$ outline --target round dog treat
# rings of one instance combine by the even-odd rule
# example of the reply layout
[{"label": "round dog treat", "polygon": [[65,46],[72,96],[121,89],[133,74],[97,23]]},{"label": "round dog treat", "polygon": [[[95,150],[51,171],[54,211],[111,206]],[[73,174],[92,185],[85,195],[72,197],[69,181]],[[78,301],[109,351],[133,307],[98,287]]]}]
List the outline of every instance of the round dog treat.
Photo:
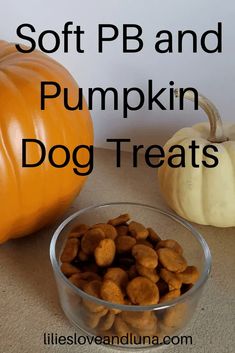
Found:
[{"label": "round dog treat", "polygon": [[160,297],[159,303],[163,303],[164,302],[169,301],[176,298],[180,296],[181,293],[179,289],[175,289],[170,291],[164,295]]},{"label": "round dog treat", "polygon": [[100,280],[93,280],[89,282],[85,285],[84,290],[86,293],[95,297],[100,298],[100,291],[102,283]]},{"label": "round dog treat", "polygon": [[179,273],[177,273],[177,277],[183,282],[181,283],[188,284],[193,284],[197,281],[199,277],[199,273],[198,269],[194,266],[188,266],[183,272]]},{"label": "round dog treat", "polygon": [[[93,296],[97,298],[100,298],[100,291],[102,283],[103,282],[96,280],[92,280],[94,281],[88,282],[83,286],[83,290],[88,294]],[[97,304],[91,300],[83,299],[83,303],[86,308],[90,311],[95,313],[103,311],[105,308],[103,305],[99,304]]]},{"label": "round dog treat", "polygon": [[[176,240],[170,239],[162,240],[153,228],[146,228],[143,224],[133,221],[128,224],[130,218],[128,214],[124,214],[112,219],[107,223],[99,223],[89,226],[85,224],[78,224],[67,235],[67,239],[60,258],[61,262],[61,271],[69,280],[74,285],[95,298],[93,299],[83,299],[83,293],[79,296],[74,292],[69,295],[69,302],[75,310],[79,310],[86,326],[104,334],[108,332],[122,334],[131,333],[136,336],[140,335],[155,336],[163,326],[167,333],[179,326],[172,319],[175,314],[175,310],[167,310],[167,315],[160,315],[158,325],[156,314],[149,311],[143,312],[131,312],[113,308],[107,309],[103,303],[97,304],[95,299],[100,298],[109,302],[122,305],[154,305],[158,303],[164,303],[180,296],[192,287],[199,277],[199,270],[194,266],[188,266],[186,261],[182,254],[183,250]],[[185,317],[184,313],[178,314],[181,317]]]},{"label": "round dog treat", "polygon": [[155,325],[157,320],[155,315],[150,311],[140,311],[142,312],[134,311],[123,311],[120,315],[120,316],[127,324],[132,326],[135,329],[141,329],[145,328],[147,329]]},{"label": "round dog treat", "polygon": [[148,268],[156,268],[158,264],[158,258],[157,254],[154,250],[147,246],[145,245],[137,244],[133,246],[132,250],[132,254],[133,256],[139,264]]},{"label": "round dog treat", "polygon": [[111,280],[107,279],[105,279],[102,284],[100,290],[100,294],[102,299],[113,303],[120,304],[124,304],[124,297],[121,289],[116,283]]},{"label": "round dog treat", "polygon": [[154,244],[155,244],[160,241],[161,241],[161,239],[157,233],[151,228],[147,228],[147,229],[149,233],[148,239]]},{"label": "round dog treat", "polygon": [[148,230],[140,223],[133,221],[129,223],[129,231],[133,237],[135,237],[137,239],[146,239],[148,236]]},{"label": "round dog treat", "polygon": [[104,279],[108,279],[111,280],[117,284],[121,289],[125,289],[128,282],[128,276],[127,272],[122,269],[118,267],[114,268],[109,268],[105,274],[104,277]]},{"label": "round dog treat", "polygon": [[85,224],[79,224],[69,233],[68,238],[78,238],[84,235],[90,228],[90,227]]},{"label": "round dog treat", "polygon": [[99,244],[95,249],[94,253],[95,259],[97,265],[102,267],[111,265],[114,259],[116,250],[115,244],[113,240],[108,238],[101,240]]},{"label": "round dog treat", "polygon": [[161,248],[157,250],[157,255],[158,253],[159,260],[163,267],[164,267],[168,270],[174,272],[182,272],[186,269],[187,265],[187,263],[183,256],[178,253],[172,249],[170,248]]},{"label": "round dog treat", "polygon": [[158,288],[152,281],[147,278],[140,276],[135,278],[129,282],[126,289],[128,296],[132,302],[133,304],[140,305],[146,305],[157,304],[159,300],[159,293]]},{"label": "round dog treat", "polygon": [[164,268],[163,267],[160,271],[160,276],[168,285],[170,290],[175,289],[180,289],[182,285],[182,281],[180,279],[177,275],[176,273],[172,272],[169,271]]},{"label": "round dog treat", "polygon": [[143,276],[148,278],[155,283],[158,282],[159,278],[160,278],[155,269],[145,268],[147,267],[143,266],[137,262],[136,263],[136,269],[139,275]]},{"label": "round dog treat", "polygon": [[80,271],[76,266],[74,266],[69,263],[64,262],[64,263],[61,264],[61,269],[62,273],[63,273],[68,277],[69,277],[74,274],[77,273],[81,272]]},{"label": "round dog treat", "polygon": [[109,238],[114,240],[117,236],[118,234],[116,229],[110,224],[102,223],[98,223],[100,224],[96,224],[92,226],[93,229],[97,228],[101,229],[104,233],[106,238]]},{"label": "round dog treat", "polygon": [[97,228],[93,228],[95,229],[90,229],[82,238],[81,243],[81,247],[84,253],[88,255],[89,255],[93,254],[95,249],[99,244],[101,240],[105,238],[105,234],[104,233],[101,229]]},{"label": "round dog treat", "polygon": [[136,244],[136,239],[130,236],[126,235],[121,235],[123,236],[118,236],[115,240],[116,248],[118,253],[125,253],[131,251],[132,247]]},{"label": "round dog treat", "polygon": [[121,225],[129,221],[130,219],[130,218],[129,214],[123,214],[115,218],[108,221],[108,224],[112,224],[110,225],[117,227],[115,226]]},{"label": "round dog treat", "polygon": [[129,230],[128,225],[123,224],[123,225],[116,226],[116,229],[119,237],[120,236],[127,235]]},{"label": "round dog treat", "polygon": [[66,243],[60,258],[61,260],[61,262],[70,262],[74,260],[77,255],[79,248],[80,243],[79,239],[75,238],[70,238],[72,239],[68,239]]},{"label": "round dog treat", "polygon": [[173,249],[173,250],[181,255],[183,254],[183,250],[181,246],[174,240],[170,239],[166,239],[168,240],[162,240],[157,243],[156,250],[160,249],[161,248],[169,248]]},{"label": "round dog treat", "polygon": [[121,337],[126,336],[128,334],[132,333],[132,336],[137,336],[137,334],[132,330],[131,329],[121,318],[122,317],[117,316],[115,319],[114,324],[114,329],[116,334]]},{"label": "round dog treat", "polygon": [[99,325],[99,329],[103,331],[105,331],[110,330],[113,325],[115,319],[115,315],[111,312],[108,312],[107,314],[100,319]]},{"label": "round dog treat", "polygon": [[[157,318],[151,311],[151,315],[149,321],[145,324],[147,325],[142,325],[142,327],[136,327],[135,326],[137,326],[137,323],[135,323],[135,324],[134,329],[139,335],[144,336],[149,336],[156,335],[157,327]],[[131,327],[133,327],[132,325]]]},{"label": "round dog treat", "polygon": [[107,308],[103,308],[105,309],[101,311],[96,313],[92,312],[91,312],[85,308],[84,309],[82,312],[82,313],[83,321],[84,319],[86,325],[93,329],[97,327],[102,317],[106,315],[108,313],[108,309]]}]

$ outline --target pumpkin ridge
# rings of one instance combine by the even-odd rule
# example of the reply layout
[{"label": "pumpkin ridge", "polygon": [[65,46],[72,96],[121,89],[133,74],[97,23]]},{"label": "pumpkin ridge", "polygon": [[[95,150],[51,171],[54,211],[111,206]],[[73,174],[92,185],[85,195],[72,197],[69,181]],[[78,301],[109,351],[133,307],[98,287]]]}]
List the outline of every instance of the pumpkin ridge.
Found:
[{"label": "pumpkin ridge", "polygon": [[[27,112],[32,107],[28,105],[26,110],[26,104],[25,97],[17,87],[16,83],[14,81],[14,75],[20,74],[18,70],[18,72],[11,72],[11,80],[8,75],[7,78],[11,84],[14,89],[14,96],[17,97],[17,105],[19,102],[21,107],[25,107],[24,109],[26,113],[24,116],[24,120],[27,119],[27,127],[30,123],[32,127],[31,130],[35,133],[31,137],[39,139],[38,130],[34,127],[36,126],[34,120],[29,117],[34,115]],[[24,203],[26,202],[22,198],[25,194],[22,192],[23,188],[21,181],[20,174],[17,168],[13,167],[14,171],[16,188],[18,195],[17,199],[18,201],[18,210],[26,210]],[[21,223],[16,217],[15,224],[12,222],[12,238],[18,237],[17,236],[20,232],[21,224],[28,223],[28,218],[27,214],[21,218]],[[17,156],[13,150],[9,147],[8,150],[11,150],[11,156],[10,158],[13,165],[17,165],[16,160]],[[38,206],[38,209],[34,213],[37,214],[43,208]],[[41,193],[41,200],[45,199],[45,194]],[[13,233],[13,229],[17,229],[17,231]],[[9,141],[9,146],[12,144]],[[38,188],[38,184],[36,187]],[[44,168],[44,163],[43,166]]]}]

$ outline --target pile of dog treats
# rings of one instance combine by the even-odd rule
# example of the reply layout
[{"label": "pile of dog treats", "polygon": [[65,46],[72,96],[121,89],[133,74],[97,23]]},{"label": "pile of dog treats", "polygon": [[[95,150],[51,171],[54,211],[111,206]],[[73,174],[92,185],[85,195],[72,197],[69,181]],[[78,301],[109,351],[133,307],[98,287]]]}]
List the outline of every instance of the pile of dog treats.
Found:
[{"label": "pile of dog treats", "polygon": [[[173,239],[162,240],[154,230],[134,221],[130,221],[129,214],[123,214],[105,223],[101,223],[90,226],[83,224],[79,224],[69,233],[60,258],[61,262],[61,270],[76,287],[93,296],[116,304],[139,305],[151,305],[165,302],[178,297],[192,287],[199,277],[199,272],[195,266],[188,266],[183,254],[183,248]],[[121,311],[117,309],[108,309],[103,306],[92,301],[82,299],[85,310],[83,314],[89,327],[94,328],[98,326],[101,331],[109,330],[113,325],[116,333],[120,334],[134,326],[135,332],[152,331],[156,329],[156,317],[151,311],[139,312]]]}]

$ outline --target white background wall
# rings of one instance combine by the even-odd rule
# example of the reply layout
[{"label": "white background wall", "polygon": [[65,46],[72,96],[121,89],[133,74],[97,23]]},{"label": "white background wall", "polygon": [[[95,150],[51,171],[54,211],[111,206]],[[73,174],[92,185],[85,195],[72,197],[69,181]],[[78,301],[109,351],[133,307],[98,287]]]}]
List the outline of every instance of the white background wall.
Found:
[{"label": "white background wall", "polygon": [[[120,90],[124,87],[138,86],[144,90],[148,79],[153,79],[155,84],[156,88],[167,87],[170,80],[174,80],[177,87],[193,86],[209,97],[216,104],[225,120],[234,121],[235,101],[234,93],[235,69],[234,59],[235,55],[235,4],[234,0],[180,0],[176,1],[168,0],[161,1],[153,0],[97,0],[69,0],[65,1],[51,0],[19,0],[0,0],[1,7],[0,18],[0,38],[12,41],[19,41],[16,34],[16,29],[20,24],[25,22],[33,24],[37,31],[34,35],[35,40],[43,30],[52,29],[60,32],[65,22],[70,21],[82,26],[86,33],[83,39],[85,54],[79,54],[72,50],[67,55],[60,50],[52,56],[66,66],[79,82],[80,87],[84,88],[100,86],[104,87],[111,86],[116,87]],[[163,111],[156,109],[151,112],[145,108],[140,111],[131,113],[128,119],[122,119],[122,112],[113,111],[110,106],[105,113],[98,108],[92,111],[95,130],[96,145],[106,147],[105,139],[115,137],[130,137],[134,142],[148,145],[154,143],[161,144],[173,134],[175,130],[206,119],[202,111],[193,112],[192,103],[188,103],[185,111]],[[216,29],[219,21],[223,22],[223,54],[204,54],[201,49],[196,55],[192,53],[190,40],[185,43],[184,54],[159,54],[154,51],[155,37],[157,31],[167,29],[175,34],[179,30],[193,29],[200,35],[208,29]],[[103,54],[97,54],[97,29],[99,23],[112,23],[119,26],[125,23],[136,23],[142,26],[143,30],[144,48],[140,54],[122,54],[121,38],[107,47]],[[168,95],[166,93],[163,103],[167,104]]]}]

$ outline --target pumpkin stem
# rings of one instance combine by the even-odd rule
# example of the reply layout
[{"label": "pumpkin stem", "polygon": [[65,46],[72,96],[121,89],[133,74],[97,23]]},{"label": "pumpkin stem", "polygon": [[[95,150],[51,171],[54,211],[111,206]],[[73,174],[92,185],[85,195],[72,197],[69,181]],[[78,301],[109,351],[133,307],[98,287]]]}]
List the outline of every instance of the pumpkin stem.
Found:
[{"label": "pumpkin stem", "polygon": [[[225,135],[221,118],[219,112],[215,106],[209,99],[204,96],[200,94],[198,96],[198,103],[199,105],[204,111],[207,115],[209,120],[210,126],[210,135],[208,139],[211,142],[215,143],[219,143],[227,141],[228,139]],[[195,97],[193,91],[186,90],[188,91],[183,92],[183,98],[185,98],[189,100],[194,101]],[[180,97],[180,90],[175,88],[174,92],[176,97]]]}]

